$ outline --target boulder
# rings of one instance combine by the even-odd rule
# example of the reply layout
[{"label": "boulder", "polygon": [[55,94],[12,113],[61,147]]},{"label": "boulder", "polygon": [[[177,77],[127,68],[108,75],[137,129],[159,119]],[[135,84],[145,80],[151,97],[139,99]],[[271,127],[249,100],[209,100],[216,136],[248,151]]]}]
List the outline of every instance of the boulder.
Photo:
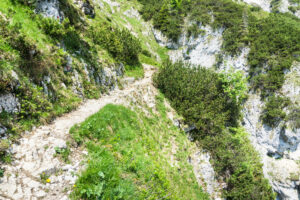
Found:
[{"label": "boulder", "polygon": [[20,104],[18,98],[16,98],[14,94],[10,93],[6,93],[8,94],[0,94],[0,113],[4,111],[8,113],[16,113],[20,111]]}]

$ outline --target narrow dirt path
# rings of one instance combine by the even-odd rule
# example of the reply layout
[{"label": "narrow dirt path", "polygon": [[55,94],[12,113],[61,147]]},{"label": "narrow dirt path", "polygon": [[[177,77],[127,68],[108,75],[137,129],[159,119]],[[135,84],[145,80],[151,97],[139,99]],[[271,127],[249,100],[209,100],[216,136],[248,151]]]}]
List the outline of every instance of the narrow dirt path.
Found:
[{"label": "narrow dirt path", "polygon": [[[4,166],[5,170],[5,175],[0,182],[0,200],[12,199],[15,200],[25,200],[52,199],[63,200],[68,199],[68,195],[76,180],[76,173],[85,166],[80,165],[87,152],[79,148],[71,148],[71,152],[70,156],[71,164],[66,164],[58,158],[54,156],[56,147],[65,148],[67,142],[70,138],[69,133],[70,128],[76,124],[84,121],[85,119],[98,111],[107,104],[117,104],[130,105],[130,97],[132,100],[137,92],[143,95],[142,99],[151,104],[152,101],[155,101],[155,94],[151,95],[148,93],[143,94],[143,91],[148,90],[152,86],[152,76],[155,71],[154,67],[148,65],[144,65],[145,73],[145,78],[135,82],[129,80],[122,91],[118,89],[96,100],[89,100],[85,102],[76,110],[56,119],[52,124],[40,127],[30,133],[23,136],[18,145],[13,145],[12,151],[14,154],[14,162],[10,165]],[[43,177],[46,183],[42,183],[40,175],[44,173],[51,175],[48,177]]]}]

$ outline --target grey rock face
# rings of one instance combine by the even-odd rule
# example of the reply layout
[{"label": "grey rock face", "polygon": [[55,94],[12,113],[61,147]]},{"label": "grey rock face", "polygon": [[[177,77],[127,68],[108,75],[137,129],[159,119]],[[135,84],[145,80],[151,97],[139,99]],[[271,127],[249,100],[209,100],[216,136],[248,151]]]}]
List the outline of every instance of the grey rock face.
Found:
[{"label": "grey rock face", "polygon": [[124,16],[125,15],[128,17],[135,18],[139,20],[141,19],[141,17],[139,13],[136,9],[132,8],[130,9],[129,9],[124,12]]},{"label": "grey rock face", "polygon": [[116,70],[116,75],[118,76],[122,76],[124,74],[125,70],[124,64],[121,63],[121,64],[116,67],[115,72]]},{"label": "grey rock face", "polygon": [[220,189],[224,187],[224,184],[223,186],[217,181],[215,173],[213,167],[210,162],[210,157],[209,153],[202,151],[197,151],[199,152],[195,152],[190,158],[189,161],[192,165],[194,170],[194,173],[199,184],[201,185],[205,185],[205,191],[209,194],[211,198],[217,200],[222,200],[221,196]]},{"label": "grey rock face", "polygon": [[20,111],[20,104],[18,100],[12,93],[7,93],[9,94],[0,94],[0,113],[4,111],[10,113],[15,113]]},{"label": "grey rock face", "polygon": [[179,60],[183,60],[190,63],[194,65],[200,65],[209,68],[213,66],[216,62],[216,55],[221,52],[221,46],[223,41],[222,36],[224,29],[220,28],[221,29],[214,30],[209,26],[199,26],[199,29],[205,30],[205,34],[200,35],[196,38],[192,37],[188,38],[187,33],[183,33],[177,42],[173,42],[172,40],[168,40],[160,31],[153,29],[152,31],[156,40],[161,46],[165,46],[170,49],[169,54],[171,61],[175,62]]},{"label": "grey rock face", "polygon": [[298,186],[297,181],[299,181],[299,167],[297,163],[300,158],[300,152],[298,148],[300,141],[300,130],[291,130],[288,124],[286,127],[282,121],[277,128],[272,128],[262,124],[261,120],[259,119],[264,105],[259,96],[251,93],[243,111],[244,117],[244,126],[246,130],[250,135],[251,142],[261,155],[265,177],[269,179],[270,183],[275,191],[279,194],[280,199],[287,200],[298,200]]},{"label": "grey rock face", "polygon": [[72,87],[72,91],[80,97],[83,98],[84,94],[83,93],[82,78],[77,71],[78,70],[74,70],[73,73],[72,80],[73,84]]},{"label": "grey rock face", "polygon": [[59,1],[57,0],[38,0],[36,3],[36,12],[39,13],[40,13],[47,17],[51,17],[58,20],[62,21],[64,19],[64,15],[62,11],[60,11],[59,6]]},{"label": "grey rock face", "polygon": [[44,76],[42,81],[41,82],[42,88],[43,86],[43,91],[47,96],[51,96],[52,94],[50,90],[49,92],[48,85],[49,83],[50,85],[51,81],[51,77],[49,76]]},{"label": "grey rock face", "polygon": [[227,71],[232,68],[236,70],[240,70],[246,73],[244,74],[247,75],[248,73],[249,67],[247,62],[247,58],[249,54],[250,50],[250,48],[244,48],[240,51],[242,52],[237,56],[232,57],[231,55],[221,55],[223,56],[222,60],[223,60],[218,68],[219,70],[223,71]]},{"label": "grey rock face", "polygon": [[110,68],[106,67],[104,69],[103,67],[102,73],[100,78],[100,82],[103,86],[112,87],[111,89],[115,88],[114,87],[114,83],[116,82],[116,72],[111,70]]}]

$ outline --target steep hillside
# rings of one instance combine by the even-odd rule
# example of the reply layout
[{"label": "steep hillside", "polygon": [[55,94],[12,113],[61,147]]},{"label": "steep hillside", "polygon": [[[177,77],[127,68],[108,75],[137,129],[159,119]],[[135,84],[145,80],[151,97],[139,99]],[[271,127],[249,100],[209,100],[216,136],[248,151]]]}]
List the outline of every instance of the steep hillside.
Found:
[{"label": "steep hillside", "polygon": [[174,125],[167,115],[175,114],[152,84],[151,78],[155,68],[150,66],[145,66],[145,78],[135,82],[130,79],[122,80],[124,86],[122,90],[117,89],[97,100],[89,100],[80,106],[77,110],[55,120],[53,124],[43,126],[24,136],[18,144],[13,145],[12,150],[14,157],[13,165],[5,164],[5,175],[1,183],[0,199],[30,199],[34,198],[45,199],[96,199],[100,198],[107,199],[155,199],[159,198],[172,199],[210,199],[200,186],[206,187],[201,173],[197,172],[198,166],[192,164],[196,158],[200,162],[206,162],[202,157],[193,154],[199,153],[196,145],[189,141],[187,136]]},{"label": "steep hillside", "polygon": [[40,1],[36,2],[30,1],[15,1],[5,0],[0,3],[1,37],[0,54],[1,58],[0,67],[0,110],[1,116],[0,121],[1,145],[1,151],[9,145],[10,141],[17,137],[21,132],[39,124],[52,121],[54,117],[70,111],[78,106],[84,99],[97,98],[103,94],[118,87],[119,78],[124,74],[138,78],[143,76],[143,70],[140,62],[155,64],[157,59],[164,59],[165,50],[159,47],[151,36],[146,23],[138,21],[134,15],[136,11],[127,9],[130,4],[122,6],[116,2],[114,8],[106,2],[56,1]]},{"label": "steep hillside", "polygon": [[[298,199],[299,169],[298,163],[299,125],[299,66],[300,23],[299,19],[289,13],[282,13],[278,11],[287,12],[280,9],[269,13],[262,10],[257,5],[253,7],[243,3],[224,0],[220,1],[171,1],[170,3],[161,1],[140,1],[144,6],[141,12],[146,20],[152,19],[155,29],[154,34],[160,45],[169,48],[170,59],[174,62],[184,59],[184,63],[177,63],[172,68],[179,70],[178,66],[188,62],[195,65],[201,65],[219,73],[240,71],[248,78],[249,86],[248,98],[241,105],[239,112],[241,112],[240,125],[226,123],[226,115],[235,116],[227,109],[225,100],[224,104],[225,110],[221,110],[222,100],[216,103],[207,101],[208,98],[214,100],[212,90],[196,88],[196,82],[201,82],[193,72],[185,72],[187,77],[168,70],[162,70],[157,82],[166,95],[177,109],[177,111],[185,116],[186,122],[196,129],[201,139],[207,145],[206,135],[207,129],[218,128],[223,120],[221,113],[225,116],[225,130],[231,127],[243,126],[250,135],[251,142],[262,157],[264,176],[268,178],[279,199]],[[229,77],[229,82],[227,81],[223,92],[229,92],[236,87],[240,88],[234,81],[240,82],[237,76]],[[267,1],[257,1],[259,5],[263,7]],[[219,163],[221,159],[218,155],[214,161]],[[207,102],[201,107],[197,101]],[[212,148],[211,153],[215,154],[214,149],[209,146],[206,148]],[[204,82],[205,87],[213,87]],[[180,88],[186,92],[176,92]],[[293,2],[296,6],[299,2]],[[169,73],[174,75],[168,77]],[[270,12],[270,9],[263,9]],[[232,118],[228,117],[231,123]],[[222,90],[216,92],[220,94]]]},{"label": "steep hillside", "polygon": [[249,199],[258,200],[265,199],[300,200],[299,147],[300,133],[300,1],[296,0],[102,0],[1,0],[0,7],[0,199],[229,199]]}]

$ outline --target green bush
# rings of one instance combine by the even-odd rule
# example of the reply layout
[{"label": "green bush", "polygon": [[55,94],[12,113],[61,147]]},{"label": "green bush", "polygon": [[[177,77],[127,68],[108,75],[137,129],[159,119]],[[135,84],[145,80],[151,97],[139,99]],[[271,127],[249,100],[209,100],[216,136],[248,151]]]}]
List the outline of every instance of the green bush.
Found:
[{"label": "green bush", "polygon": [[34,119],[38,121],[42,116],[46,114],[52,110],[52,105],[45,96],[41,87],[35,87],[31,85],[24,85],[26,84],[19,86],[17,90],[18,98],[20,99],[21,109],[20,116],[23,120],[23,118],[27,118]]},{"label": "green bush", "polygon": [[214,159],[212,160],[214,168],[219,175],[224,177],[227,184],[227,188],[223,193],[226,199],[233,200],[249,199],[256,200],[272,200],[276,198],[267,179],[265,179],[260,161],[260,157],[253,147],[248,137],[248,134],[241,128],[231,128],[228,130],[224,130],[218,137],[210,136],[205,137],[203,141],[200,141],[204,148],[208,149]]},{"label": "green bush", "polygon": [[296,108],[292,108],[290,114],[288,116],[288,120],[291,121],[292,125],[292,128],[297,129],[299,129],[300,127],[300,107],[294,107]]},{"label": "green bush", "polygon": [[136,38],[127,30],[120,30],[109,25],[105,24],[99,24],[96,26],[92,26],[89,31],[89,35],[93,40],[96,44],[103,46],[114,58],[129,65],[134,65],[139,64],[139,60],[138,56],[141,52],[142,50],[141,46],[140,41]]},{"label": "green bush", "polygon": [[59,22],[61,21],[51,18],[47,17],[39,16],[39,28],[41,28],[45,33],[53,38],[58,40],[62,39],[62,38],[65,34],[65,29],[64,25]]},{"label": "green bush", "polygon": [[245,98],[248,90],[247,84],[247,80],[244,76],[243,72],[241,71],[234,72],[233,68],[232,68],[227,72],[223,72],[219,74],[222,85],[224,91],[229,97],[231,99],[238,105],[240,105]]},{"label": "green bush", "polygon": [[[289,69],[291,66],[293,61],[298,58],[293,55],[300,50],[300,25],[299,20],[280,14],[271,14],[268,18],[258,20],[254,18],[251,18],[249,26],[250,28],[249,33],[251,40],[251,48],[248,59],[251,69],[250,73],[254,82],[254,86],[263,90],[262,95],[265,96],[281,88],[284,82],[284,70]],[[266,64],[269,66],[266,68]]]},{"label": "green bush", "polygon": [[187,122],[191,125],[195,125],[201,134],[211,134],[216,135],[228,125],[235,125],[236,121],[240,115],[239,111],[239,106],[236,101],[231,101],[229,95],[224,91],[222,78],[215,72],[209,69],[201,68],[202,67],[197,68],[192,66],[186,66],[181,62],[175,63],[174,65],[167,61],[155,79],[155,81],[158,87],[164,93],[166,97],[170,99],[172,105],[180,114],[184,116]]},{"label": "green bush", "polygon": [[285,120],[286,118],[286,114],[283,110],[284,108],[288,106],[290,102],[288,98],[281,97],[279,96],[273,95],[269,97],[268,98],[261,117],[264,124],[266,124],[272,127],[276,127],[281,120]]}]

